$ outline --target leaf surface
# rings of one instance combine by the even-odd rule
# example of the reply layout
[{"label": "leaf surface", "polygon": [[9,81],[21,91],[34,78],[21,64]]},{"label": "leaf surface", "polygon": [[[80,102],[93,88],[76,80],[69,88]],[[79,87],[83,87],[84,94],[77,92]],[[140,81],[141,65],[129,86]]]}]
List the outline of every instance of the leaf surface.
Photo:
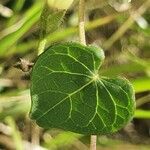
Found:
[{"label": "leaf surface", "polygon": [[32,71],[32,78],[31,91],[32,105],[30,114],[32,119],[36,120],[37,124],[42,127],[47,128],[58,128],[75,132],[83,134],[105,134],[112,133],[122,128],[126,124],[130,121],[133,115],[135,107],[134,92],[132,87],[130,83],[125,79],[117,78],[111,78],[113,79],[103,77],[97,73],[104,59],[104,54],[102,50],[98,48],[91,46],[85,46],[75,43],[66,43],[64,44],[60,44],[49,47],[44,53],[40,55],[35,64]]}]

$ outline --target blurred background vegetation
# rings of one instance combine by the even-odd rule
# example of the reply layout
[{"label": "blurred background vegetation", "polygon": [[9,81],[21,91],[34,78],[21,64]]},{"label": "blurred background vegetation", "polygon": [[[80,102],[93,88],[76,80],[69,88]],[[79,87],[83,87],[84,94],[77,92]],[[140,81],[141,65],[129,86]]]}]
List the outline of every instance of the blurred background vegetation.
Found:
[{"label": "blurred background vegetation", "polygon": [[[88,44],[98,45],[104,49],[106,57],[104,64],[100,72],[101,75],[114,76],[121,76],[125,77],[131,81],[134,87],[136,94],[137,109],[133,121],[130,123],[123,129],[117,133],[105,136],[101,135],[98,136],[97,145],[97,150],[118,150],[122,149],[137,150],[146,150],[150,149],[150,0],[86,0],[86,39]],[[43,7],[44,0],[0,0],[0,149],[13,150],[44,150],[48,149],[53,150],[88,150],[90,137],[55,129],[45,130],[38,127],[29,119],[30,101],[30,93],[29,89],[30,85],[30,72],[25,72],[13,67],[19,60],[21,58],[34,62],[36,60],[38,53],[38,45],[40,37],[41,23],[40,17]],[[66,14],[59,29],[54,32],[47,34],[47,46],[58,42],[69,41],[78,41],[78,0],[74,0],[74,2]]]}]

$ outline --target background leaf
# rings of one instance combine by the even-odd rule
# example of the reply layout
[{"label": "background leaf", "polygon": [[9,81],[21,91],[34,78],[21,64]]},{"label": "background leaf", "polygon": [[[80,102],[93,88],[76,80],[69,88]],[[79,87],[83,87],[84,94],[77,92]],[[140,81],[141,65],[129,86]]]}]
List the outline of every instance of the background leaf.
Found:
[{"label": "background leaf", "polygon": [[65,14],[66,10],[59,10],[48,7],[47,5],[47,3],[43,9],[41,16],[40,23],[40,38],[43,39],[49,34],[53,32],[58,28],[62,21]]}]

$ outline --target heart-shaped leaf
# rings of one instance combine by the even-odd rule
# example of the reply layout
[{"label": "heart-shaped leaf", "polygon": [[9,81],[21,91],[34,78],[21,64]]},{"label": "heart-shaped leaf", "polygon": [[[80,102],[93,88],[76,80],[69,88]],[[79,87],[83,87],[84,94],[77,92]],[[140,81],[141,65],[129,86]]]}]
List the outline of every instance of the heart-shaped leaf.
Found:
[{"label": "heart-shaped leaf", "polygon": [[31,93],[32,101],[32,105],[30,114],[32,119],[36,120],[37,124],[42,127],[47,128],[58,128],[75,132],[85,134],[106,134],[114,132],[121,128],[130,121],[133,115],[135,107],[134,93],[131,84],[125,79],[118,78],[114,79],[110,79],[102,76],[97,73],[104,59],[104,54],[102,50],[98,48],[89,46],[85,46],[75,43],[66,43],[64,44],[59,44],[48,48],[43,54],[39,56],[33,68],[32,75]]}]

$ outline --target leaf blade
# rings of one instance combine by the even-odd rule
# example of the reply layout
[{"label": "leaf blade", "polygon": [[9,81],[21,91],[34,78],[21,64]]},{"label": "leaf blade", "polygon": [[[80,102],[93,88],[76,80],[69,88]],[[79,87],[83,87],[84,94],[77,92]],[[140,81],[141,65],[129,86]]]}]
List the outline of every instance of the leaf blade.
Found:
[{"label": "leaf blade", "polygon": [[98,75],[98,71],[104,59],[104,55],[101,49],[89,46],[88,47],[75,43],[67,43],[55,45],[47,49],[38,59],[33,68],[32,75],[31,96],[32,98],[31,117],[33,119],[41,126],[45,128],[58,128],[84,134],[106,134],[110,133],[115,132],[124,126],[128,122],[130,121],[133,116],[134,110],[135,109],[134,92],[132,87],[128,81],[124,79],[118,78],[111,79],[102,77]]}]

